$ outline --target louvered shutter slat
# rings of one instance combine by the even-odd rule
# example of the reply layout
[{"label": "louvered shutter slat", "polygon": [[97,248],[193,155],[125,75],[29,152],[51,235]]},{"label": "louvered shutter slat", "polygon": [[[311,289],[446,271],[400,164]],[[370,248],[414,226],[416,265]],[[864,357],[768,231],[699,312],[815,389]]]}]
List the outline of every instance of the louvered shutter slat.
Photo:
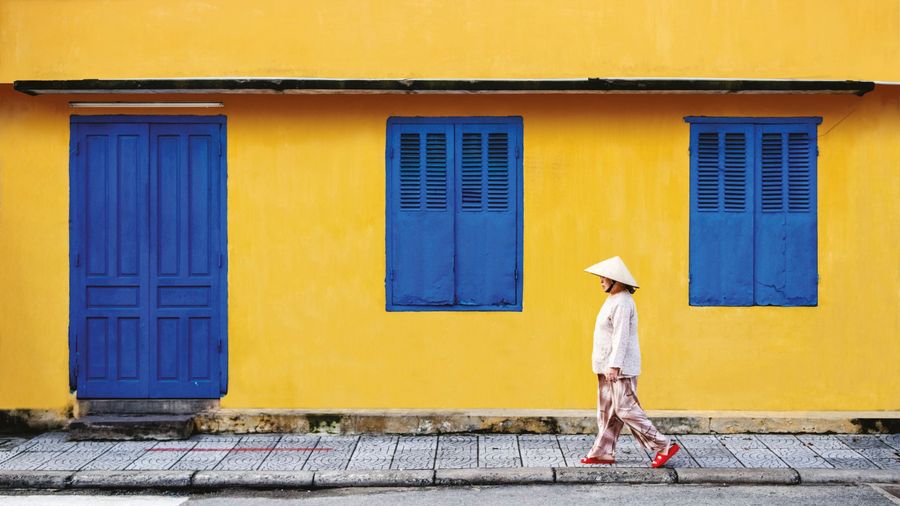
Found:
[{"label": "louvered shutter slat", "polygon": [[697,153],[696,170],[696,193],[697,199],[696,210],[700,212],[708,211],[713,212],[719,211],[719,135],[713,131],[698,134],[696,149]]},{"label": "louvered shutter slat", "polygon": [[461,136],[461,180],[460,184],[461,192],[460,206],[463,211],[480,211],[482,207],[483,179],[482,168],[483,150],[481,133],[471,132],[464,132]]}]

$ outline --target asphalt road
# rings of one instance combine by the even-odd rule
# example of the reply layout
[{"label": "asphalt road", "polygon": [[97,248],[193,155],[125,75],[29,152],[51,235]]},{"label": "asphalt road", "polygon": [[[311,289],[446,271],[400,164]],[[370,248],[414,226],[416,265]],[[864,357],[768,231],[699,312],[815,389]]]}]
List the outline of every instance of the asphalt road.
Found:
[{"label": "asphalt road", "polygon": [[599,486],[594,485],[535,485],[529,486],[386,489],[364,488],[304,491],[267,492],[237,491],[207,495],[184,496],[180,495],[108,495],[61,493],[36,495],[24,493],[0,496],[0,506],[105,506],[109,505],[164,506],[188,505],[221,506],[246,506],[257,505],[278,506],[292,504],[316,505],[365,504],[369,506],[395,506],[405,504],[464,505],[522,504],[526,505],[611,503],[616,505],[677,504],[704,505],[755,505],[788,504],[792,506],[813,505],[900,505],[900,487],[860,485],[854,486],[735,486],[731,487],[676,485]]}]

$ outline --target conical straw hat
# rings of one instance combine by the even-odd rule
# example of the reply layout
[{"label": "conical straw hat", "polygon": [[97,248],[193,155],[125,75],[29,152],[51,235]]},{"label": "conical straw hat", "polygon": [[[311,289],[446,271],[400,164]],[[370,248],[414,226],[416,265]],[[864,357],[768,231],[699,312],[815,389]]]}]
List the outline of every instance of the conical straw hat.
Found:
[{"label": "conical straw hat", "polygon": [[618,255],[617,256],[604,260],[585,269],[586,272],[611,279],[631,286],[638,289],[638,284],[631,274],[623,261]]}]

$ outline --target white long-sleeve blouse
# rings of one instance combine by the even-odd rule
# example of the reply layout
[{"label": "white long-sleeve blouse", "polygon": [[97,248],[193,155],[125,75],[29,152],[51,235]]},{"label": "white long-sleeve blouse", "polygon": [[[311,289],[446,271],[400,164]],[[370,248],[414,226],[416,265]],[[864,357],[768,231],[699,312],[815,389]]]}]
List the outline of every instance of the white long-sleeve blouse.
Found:
[{"label": "white long-sleeve blouse", "polygon": [[628,291],[622,291],[607,297],[598,314],[595,325],[592,358],[593,372],[599,374],[613,367],[620,368],[620,376],[639,376],[641,368],[641,359],[637,328],[638,322],[636,306],[631,295]]}]

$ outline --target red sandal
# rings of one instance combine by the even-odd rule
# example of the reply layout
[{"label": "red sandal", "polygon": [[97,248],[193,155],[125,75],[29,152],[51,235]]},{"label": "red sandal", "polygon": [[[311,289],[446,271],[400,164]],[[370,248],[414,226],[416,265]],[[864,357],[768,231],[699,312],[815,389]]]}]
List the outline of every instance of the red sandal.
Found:
[{"label": "red sandal", "polygon": [[663,466],[680,450],[680,446],[676,443],[673,443],[669,448],[667,453],[659,452],[656,455],[651,464],[651,468],[658,468]]},{"label": "red sandal", "polygon": [[588,465],[599,464],[614,464],[616,459],[609,457],[611,458],[589,457],[585,457],[580,459],[580,463]]}]

